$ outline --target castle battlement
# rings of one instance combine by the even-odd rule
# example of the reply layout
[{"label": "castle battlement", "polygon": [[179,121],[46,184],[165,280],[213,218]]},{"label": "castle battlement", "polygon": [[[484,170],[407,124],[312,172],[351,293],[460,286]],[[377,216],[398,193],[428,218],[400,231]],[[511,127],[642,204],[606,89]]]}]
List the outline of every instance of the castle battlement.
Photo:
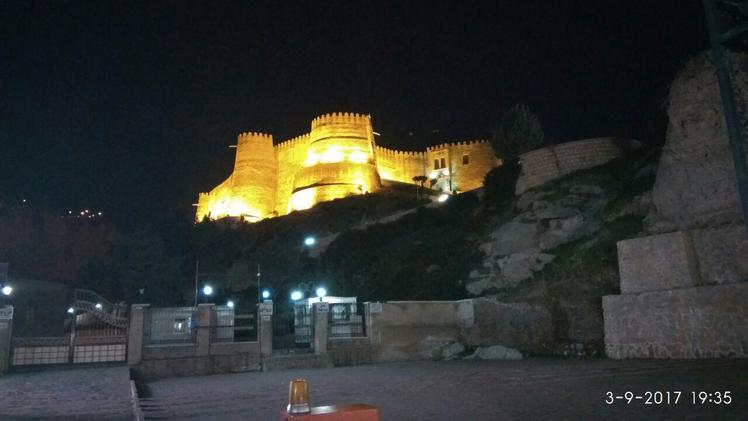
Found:
[{"label": "castle battlement", "polygon": [[311,121],[311,131],[273,145],[273,135],[252,131],[239,133],[235,167],[231,175],[210,192],[199,193],[196,220],[240,217],[248,221],[255,221],[310,207],[318,203],[354,194],[363,194],[381,189],[383,180],[414,184],[417,177],[432,175],[444,166],[443,150],[457,149],[449,165],[452,170],[431,179],[430,188],[447,192],[461,192],[481,187],[485,173],[498,164],[490,144],[485,140],[447,142],[418,151],[406,151],[386,148],[375,144],[371,115],[345,112],[322,114]]},{"label": "castle battlement", "polygon": [[311,125],[312,130],[325,125],[337,123],[345,123],[359,125],[363,125],[370,124],[371,116],[367,114],[363,114],[342,112],[335,112],[321,115],[313,119]]},{"label": "castle battlement", "polygon": [[311,136],[307,133],[289,139],[281,142],[275,145],[275,148],[280,149],[284,149],[293,148],[303,144],[308,143]]},{"label": "castle battlement", "polygon": [[255,139],[259,138],[264,140],[268,140],[272,141],[273,136],[270,134],[259,132],[241,132],[237,137],[239,143],[250,141],[251,139]]}]

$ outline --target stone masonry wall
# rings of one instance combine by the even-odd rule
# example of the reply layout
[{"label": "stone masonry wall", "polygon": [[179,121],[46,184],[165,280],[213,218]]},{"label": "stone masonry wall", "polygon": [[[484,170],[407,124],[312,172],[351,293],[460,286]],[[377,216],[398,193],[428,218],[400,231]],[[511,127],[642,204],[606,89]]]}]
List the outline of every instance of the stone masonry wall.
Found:
[{"label": "stone masonry wall", "polygon": [[519,195],[528,190],[576,171],[600,165],[610,161],[620,156],[622,152],[619,141],[613,138],[606,137],[575,141],[542,148],[520,155],[520,160],[522,169],[515,188],[515,194]]},{"label": "stone masonry wall", "polygon": [[605,328],[606,350],[609,357],[617,359],[628,358],[693,358],[748,357],[748,305],[748,284],[744,283],[649,292],[603,297]]}]

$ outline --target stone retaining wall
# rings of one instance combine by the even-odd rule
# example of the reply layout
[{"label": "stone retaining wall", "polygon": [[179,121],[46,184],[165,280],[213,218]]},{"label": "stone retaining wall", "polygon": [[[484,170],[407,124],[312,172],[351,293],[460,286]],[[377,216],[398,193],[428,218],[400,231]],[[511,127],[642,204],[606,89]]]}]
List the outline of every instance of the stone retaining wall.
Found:
[{"label": "stone retaining wall", "polygon": [[519,195],[528,190],[576,171],[593,167],[603,164],[621,156],[622,150],[621,145],[630,142],[608,137],[603,138],[585,139],[537,149],[520,155],[521,172],[515,187],[515,194]]},{"label": "stone retaining wall", "polygon": [[628,358],[693,358],[748,357],[748,305],[748,283],[743,283],[646,292],[603,297],[606,350],[609,357],[617,359]]}]

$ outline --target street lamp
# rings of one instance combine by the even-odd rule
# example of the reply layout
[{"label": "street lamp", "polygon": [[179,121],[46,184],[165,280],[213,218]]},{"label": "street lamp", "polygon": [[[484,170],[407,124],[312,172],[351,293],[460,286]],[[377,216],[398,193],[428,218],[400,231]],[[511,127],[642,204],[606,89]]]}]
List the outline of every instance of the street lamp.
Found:
[{"label": "street lamp", "polygon": [[228,300],[226,306],[229,308],[233,309],[235,305],[233,301],[232,300]]},{"label": "street lamp", "polygon": [[297,301],[303,298],[303,296],[302,292],[298,290],[295,290],[291,292],[290,297],[292,301]]},{"label": "street lamp", "polygon": [[75,314],[75,309],[73,307],[70,307],[67,309],[67,313],[73,315]]},{"label": "street lamp", "polygon": [[2,288],[2,294],[6,295],[4,296],[9,296],[12,294],[13,290],[14,289],[10,286],[7,285]]},{"label": "street lamp", "polygon": [[202,290],[204,295],[209,296],[211,296],[213,293],[213,287],[209,285],[205,285]]},{"label": "street lamp", "polygon": [[307,246],[313,246],[316,242],[316,238],[313,236],[307,236],[304,240],[304,244]]},{"label": "street lamp", "polygon": [[316,294],[320,301],[321,302],[324,296],[325,297],[327,294],[327,290],[323,287],[318,287],[316,290]]},{"label": "street lamp", "polygon": [[102,310],[103,307],[101,303],[96,303],[95,308],[99,310]]},{"label": "street lamp", "polygon": [[270,291],[266,289],[264,290],[262,290],[261,295],[263,299],[269,299],[270,297]]}]

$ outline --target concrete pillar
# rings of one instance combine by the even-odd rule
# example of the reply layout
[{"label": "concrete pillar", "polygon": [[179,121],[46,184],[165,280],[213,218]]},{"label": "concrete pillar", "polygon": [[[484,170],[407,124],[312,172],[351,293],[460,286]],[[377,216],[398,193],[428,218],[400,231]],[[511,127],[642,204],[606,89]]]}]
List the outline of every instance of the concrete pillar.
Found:
[{"label": "concrete pillar", "polygon": [[138,364],[142,361],[142,354],[144,341],[146,312],[149,311],[150,304],[133,304],[130,310],[128,334],[127,353],[127,362],[129,366],[134,366]]},{"label": "concrete pillar", "polygon": [[273,333],[272,328],[273,306],[272,301],[266,301],[258,306],[258,320],[257,324],[258,332],[258,339],[260,343],[261,352],[263,356],[268,356],[272,354]]},{"label": "concrete pillar", "polygon": [[383,303],[379,302],[364,302],[364,310],[367,336],[371,345],[379,345],[381,342],[381,335],[378,327],[377,320],[379,314],[382,313],[383,307]]},{"label": "concrete pillar", "polygon": [[323,355],[327,353],[328,329],[329,303],[319,302],[313,304],[314,341],[313,343],[316,354]]},{"label": "concrete pillar", "polygon": [[214,319],[215,309],[215,304],[198,304],[198,313],[197,317],[198,327],[196,335],[196,349],[195,356],[205,356],[209,355],[210,347],[210,342],[211,332],[215,323]]},{"label": "concrete pillar", "polygon": [[8,305],[9,306],[0,307],[0,375],[4,374],[8,371],[10,364],[10,354],[12,342],[13,307]]}]

